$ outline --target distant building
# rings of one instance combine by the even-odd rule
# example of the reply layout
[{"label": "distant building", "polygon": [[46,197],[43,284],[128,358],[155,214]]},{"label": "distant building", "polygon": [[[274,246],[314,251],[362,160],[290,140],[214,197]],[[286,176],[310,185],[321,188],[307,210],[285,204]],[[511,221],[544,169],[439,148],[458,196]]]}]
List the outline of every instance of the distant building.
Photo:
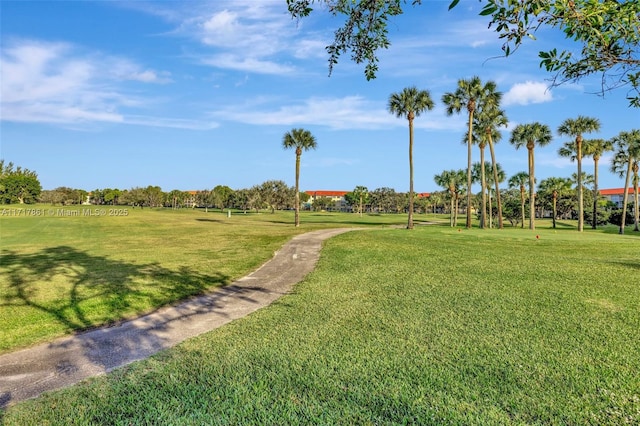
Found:
[{"label": "distant building", "polygon": [[[320,190],[319,190],[315,190],[311,191],[305,191],[310,197],[305,206],[306,208],[311,209],[315,200],[319,197],[330,197],[334,204],[329,210],[348,212],[352,211],[352,207],[347,204],[345,197],[345,195],[351,191]],[[415,193],[416,198],[425,198],[430,196],[430,193],[425,192],[421,193]]]},{"label": "distant building", "polygon": [[317,198],[322,197],[326,197],[331,198],[334,204],[332,208],[329,208],[329,210],[345,211],[349,211],[352,209],[347,204],[345,196],[349,191],[320,190],[315,190],[311,191],[305,191],[306,194],[310,196],[309,200],[305,203],[307,208],[312,208],[314,202]]},{"label": "distant building", "polygon": [[[611,189],[603,189],[599,191],[602,196],[609,201],[615,203],[618,208],[622,208],[623,206],[624,188],[615,188]],[[628,202],[632,201],[631,195],[632,197],[634,191],[633,187],[628,187]]]}]

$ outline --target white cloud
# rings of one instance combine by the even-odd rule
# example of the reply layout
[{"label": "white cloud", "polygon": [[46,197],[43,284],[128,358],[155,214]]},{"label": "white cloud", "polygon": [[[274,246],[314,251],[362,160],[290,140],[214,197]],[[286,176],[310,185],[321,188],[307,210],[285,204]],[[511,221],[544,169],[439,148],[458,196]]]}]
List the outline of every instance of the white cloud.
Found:
[{"label": "white cloud", "polygon": [[168,118],[140,117],[129,116],[119,110],[135,107],[142,108],[152,101],[128,94],[121,86],[123,82],[134,81],[145,83],[170,83],[169,73],[143,68],[127,59],[94,53],[80,52],[80,48],[67,43],[47,42],[32,40],[14,40],[4,45],[1,53],[2,75],[0,84],[2,120],[7,121],[64,124],[99,122],[200,129],[214,127],[218,124]]},{"label": "white cloud", "polygon": [[245,72],[249,72],[261,74],[267,74],[276,75],[293,73],[295,69],[293,66],[281,65],[275,62],[264,60],[258,58],[244,57],[238,56],[231,54],[219,54],[202,60],[202,63],[216,67],[236,70]]},{"label": "white cloud", "polygon": [[220,117],[228,120],[241,122],[256,125],[318,125],[325,126],[335,129],[368,129],[395,125],[394,118],[379,106],[358,96],[349,96],[342,98],[311,98],[302,102],[277,107],[260,105],[260,111],[254,106],[238,106],[214,112],[214,116]]},{"label": "white cloud", "polygon": [[177,129],[196,130],[210,130],[219,127],[219,123],[212,121],[203,121],[183,119],[156,117],[138,116],[130,115],[132,116],[126,116],[123,120],[124,124],[129,124],[153,127],[173,128]]},{"label": "white cloud", "polygon": [[297,41],[294,45],[294,57],[302,59],[311,58],[315,58],[326,59],[327,57],[326,47],[329,43],[325,40],[313,39],[304,39]]},{"label": "white cloud", "polygon": [[[396,117],[388,112],[384,104],[368,100],[360,96],[346,96],[341,98],[313,97],[303,101],[289,102],[281,100],[259,99],[249,104],[231,106],[224,109],[212,112],[213,116],[222,119],[254,125],[313,125],[324,126],[335,130],[354,129],[372,130],[407,126],[407,121]],[[446,117],[443,109],[437,109],[425,113],[414,121],[415,129],[458,130],[464,127],[462,117]]]},{"label": "white cloud", "polygon": [[138,81],[144,83],[154,83],[163,84],[172,82],[171,75],[169,72],[165,71],[159,72],[149,69],[143,69],[138,65],[127,60],[118,58],[114,59],[110,58],[105,58],[100,60],[115,80],[125,80]]},{"label": "white cloud", "polygon": [[509,91],[504,94],[503,99],[503,103],[505,106],[512,105],[524,105],[548,102],[553,100],[552,92],[546,83],[527,81],[524,83],[518,83],[513,85]]},{"label": "white cloud", "polygon": [[324,45],[309,36],[300,37],[300,30],[291,18],[279,4],[272,2],[262,2],[235,0],[231,2],[216,2],[198,3],[185,15],[178,19],[178,25],[175,32],[196,40],[201,45],[199,51],[191,54],[201,63],[217,68],[260,74],[290,74],[299,70],[291,64],[291,59],[305,59],[318,57],[314,49],[320,49],[320,54],[324,54]]}]

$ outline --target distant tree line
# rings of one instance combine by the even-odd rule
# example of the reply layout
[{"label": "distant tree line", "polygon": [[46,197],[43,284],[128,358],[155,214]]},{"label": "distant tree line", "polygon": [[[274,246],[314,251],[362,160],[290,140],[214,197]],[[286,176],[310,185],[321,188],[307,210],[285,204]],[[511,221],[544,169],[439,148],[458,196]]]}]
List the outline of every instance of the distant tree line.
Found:
[{"label": "distant tree line", "polygon": [[[253,187],[234,190],[227,186],[219,185],[211,189],[192,191],[173,190],[166,192],[158,186],[137,187],[123,190],[115,188],[96,189],[90,192],[80,189],[61,187],[51,190],[42,190],[36,172],[0,160],[0,199],[2,204],[22,203],[27,204],[39,202],[54,205],[115,205],[145,208],[192,208],[251,211],[255,212],[294,209],[296,204],[296,190],[280,180],[269,180]],[[489,178],[484,197],[482,191],[471,195],[471,209],[467,209],[466,170],[448,170],[435,176],[434,180],[443,190],[431,192],[428,196],[417,195],[413,207],[413,213],[437,213],[450,215],[451,226],[457,226],[458,212],[475,211],[479,218],[483,199],[488,200],[488,227],[498,223],[498,206],[496,194],[491,189],[493,176]],[[363,214],[408,214],[410,204],[409,193],[397,192],[392,188],[382,187],[370,191],[364,186],[358,186],[344,196],[345,203],[339,204],[330,197],[316,197],[310,202],[310,195],[300,191],[299,196],[302,209],[334,211],[340,210]],[[576,174],[570,178],[553,177],[542,180],[537,186],[536,200],[533,215],[539,218],[545,217],[555,219],[577,219],[579,212],[578,180]],[[582,180],[584,204],[598,206],[594,211],[588,210],[584,212],[586,221],[594,220],[598,224],[610,223],[620,225],[624,214],[624,222],[638,224],[635,212],[639,211],[635,199],[628,201],[627,209],[621,209],[614,203],[607,200],[594,190],[596,182],[593,175],[583,173]],[[513,226],[524,227],[525,219],[530,216],[529,175],[525,172],[519,172],[508,179],[508,188],[499,190],[502,200],[502,217]],[[474,182],[480,182],[482,178],[480,163],[474,163],[472,177]],[[501,184],[507,179],[498,162],[498,179]],[[637,181],[638,168],[632,166],[634,185]]]},{"label": "distant tree line", "polygon": [[[110,188],[96,189],[90,192],[63,187],[43,191],[37,201],[54,205],[88,204],[97,205],[115,205],[145,208],[156,208],[161,207],[177,209],[186,208],[218,209],[222,211],[226,209],[236,209],[246,211],[252,210],[259,211],[265,209],[272,211],[290,209],[294,207],[295,189],[286,185],[282,180],[270,180],[250,188],[234,190],[224,185],[219,185],[211,189],[188,191],[174,189],[168,192],[164,191],[158,186],[137,187],[123,190],[116,188]],[[300,194],[301,199],[307,202],[308,194]]]}]

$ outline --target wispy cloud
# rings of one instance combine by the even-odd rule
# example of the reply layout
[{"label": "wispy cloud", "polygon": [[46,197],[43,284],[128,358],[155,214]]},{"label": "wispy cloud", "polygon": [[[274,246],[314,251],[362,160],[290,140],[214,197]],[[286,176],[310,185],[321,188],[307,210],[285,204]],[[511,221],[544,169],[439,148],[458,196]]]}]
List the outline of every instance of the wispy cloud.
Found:
[{"label": "wispy cloud", "polygon": [[142,108],[153,102],[138,95],[129,94],[123,87],[127,82],[161,84],[172,82],[170,73],[145,68],[126,58],[105,55],[98,52],[85,52],[80,47],[68,43],[32,40],[12,40],[3,46],[1,55],[2,77],[0,85],[2,116],[3,121],[67,124],[96,122],[119,123],[165,127],[196,128],[210,127],[212,123],[200,123],[170,118],[143,118],[129,115],[122,111],[133,108]]},{"label": "wispy cloud", "polygon": [[269,74],[276,75],[293,73],[296,69],[293,66],[281,65],[276,62],[261,59],[254,57],[245,57],[228,53],[215,55],[201,60],[203,64],[215,67],[260,74]]},{"label": "wispy cloud", "polygon": [[195,54],[203,64],[222,69],[227,69],[260,74],[290,74],[298,70],[290,61],[295,58],[307,58],[311,56],[310,50],[318,43],[308,39],[296,39],[299,30],[280,4],[269,2],[257,2],[236,1],[232,2],[210,2],[206,8],[200,7],[193,10],[191,16],[181,18],[176,32],[196,40],[202,47],[201,51]]},{"label": "wispy cloud", "polygon": [[195,120],[170,118],[131,115],[123,117],[123,123],[128,124],[145,126],[181,129],[190,130],[210,130],[219,127],[219,123],[209,120]]},{"label": "wispy cloud", "polygon": [[393,118],[379,105],[358,96],[348,96],[343,98],[320,98],[314,97],[303,101],[293,102],[283,106],[278,101],[279,106],[269,104],[233,106],[213,112],[213,117],[255,125],[317,125],[326,126],[333,129],[349,129],[353,128],[364,129],[373,127],[378,128],[385,126],[391,126],[395,124]]},{"label": "wispy cloud", "polygon": [[548,102],[552,101],[553,99],[552,93],[548,85],[540,82],[527,81],[524,83],[518,83],[513,85],[503,96],[503,103],[505,106],[512,105],[524,105]]},{"label": "wispy cloud", "polygon": [[[342,98],[314,97],[304,100],[285,102],[281,99],[275,100],[264,99],[248,104],[230,106],[210,113],[217,119],[239,122],[254,125],[315,125],[327,127],[334,130],[357,129],[367,130],[400,127],[408,126],[406,120],[396,118],[387,111],[384,104],[366,99],[360,96],[347,96]],[[415,121],[415,127],[423,129],[458,129],[462,123],[455,117],[445,117],[443,111],[436,110],[425,114]]]}]

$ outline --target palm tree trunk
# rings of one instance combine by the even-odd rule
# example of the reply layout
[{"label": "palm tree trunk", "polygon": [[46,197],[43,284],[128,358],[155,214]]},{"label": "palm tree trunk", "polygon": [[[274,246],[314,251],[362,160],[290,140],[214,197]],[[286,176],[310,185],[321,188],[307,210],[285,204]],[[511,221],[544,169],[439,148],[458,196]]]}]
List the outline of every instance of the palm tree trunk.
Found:
[{"label": "palm tree trunk", "polygon": [[414,200],[413,177],[414,174],[413,169],[413,158],[412,154],[413,142],[413,119],[411,115],[409,117],[409,166],[410,174],[409,197],[409,203],[408,222],[407,229],[413,229],[413,216]]},{"label": "palm tree trunk", "polygon": [[496,194],[497,209],[498,221],[498,228],[503,229],[502,207],[499,186],[497,167],[494,148],[493,143],[491,136],[489,136],[489,144],[493,170],[495,190]]},{"label": "palm tree trunk", "polygon": [[524,186],[521,186],[521,228],[524,229],[525,215],[525,205]]},{"label": "palm tree trunk", "polygon": [[300,204],[299,187],[300,162],[300,154],[296,153],[296,159],[295,182],[295,227],[299,227],[300,224],[299,219],[299,208]]},{"label": "palm tree trunk", "polygon": [[481,202],[482,206],[481,207],[480,228],[483,229],[486,227],[487,205],[486,189],[487,189],[485,173],[484,154],[484,146],[480,150],[480,155],[481,177]]},{"label": "palm tree trunk", "polygon": [[458,222],[459,201],[459,196],[457,192],[455,198],[454,218],[454,227],[457,226]]},{"label": "palm tree trunk", "polygon": [[467,197],[466,220],[466,228],[469,229],[471,228],[471,205],[472,195],[471,191],[472,179],[472,152],[473,110],[470,106],[469,108],[468,135],[468,156],[467,179]]},{"label": "palm tree trunk", "polygon": [[622,213],[620,229],[619,230],[619,234],[624,234],[626,214],[628,198],[628,191],[631,173],[632,171],[632,160],[633,159],[629,158],[627,171],[625,180],[625,184],[623,198],[623,209]]},{"label": "palm tree trunk", "polygon": [[450,226],[453,227],[456,225],[454,211],[455,213],[455,194],[453,193],[451,193],[450,212]]},{"label": "palm tree trunk", "polygon": [[593,156],[594,164],[594,191],[593,198],[594,196],[593,205],[593,212],[592,225],[592,229],[597,229],[597,209],[599,192],[598,187],[598,163],[599,157],[596,155]]},{"label": "palm tree trunk", "polygon": [[636,232],[640,231],[639,224],[640,220],[639,201],[639,184],[638,173],[639,165],[637,160],[633,165],[634,177],[634,231]]},{"label": "palm tree trunk", "polygon": [[528,154],[529,152],[528,164],[529,162],[529,187],[530,195],[529,193],[530,208],[530,212],[529,219],[530,217],[529,229],[534,230],[535,228],[535,191],[534,162],[534,158],[533,149],[529,149]]},{"label": "palm tree trunk", "polygon": [[577,175],[578,193],[578,231],[581,232],[583,231],[584,223],[584,204],[583,199],[582,176],[582,139],[579,135],[576,139],[576,153],[577,169],[578,177]]},{"label": "palm tree trunk", "polygon": [[553,200],[553,215],[552,219],[553,229],[556,229],[556,225],[557,207],[557,195],[554,191]]},{"label": "palm tree trunk", "polygon": [[488,199],[488,216],[489,228],[492,228],[492,199],[491,192],[490,188],[487,189]]}]

